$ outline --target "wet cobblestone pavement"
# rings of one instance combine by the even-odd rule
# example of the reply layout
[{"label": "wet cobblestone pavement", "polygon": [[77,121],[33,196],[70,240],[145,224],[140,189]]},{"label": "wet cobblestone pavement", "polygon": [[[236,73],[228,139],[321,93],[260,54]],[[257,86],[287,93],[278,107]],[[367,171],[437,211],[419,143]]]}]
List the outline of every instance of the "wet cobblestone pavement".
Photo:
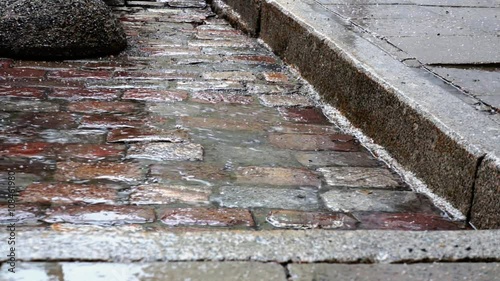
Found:
[{"label": "wet cobblestone pavement", "polygon": [[0,222],[7,224],[11,218],[7,210],[7,171],[14,171],[19,194],[16,216],[18,227],[58,229],[60,223],[99,225],[103,226],[134,225],[148,231],[175,229],[244,229],[253,230],[318,228],[333,230],[378,229],[405,230],[451,230],[466,229],[464,223],[451,221],[424,195],[412,192],[399,176],[371,155],[354,137],[344,134],[322,114],[321,109],[308,96],[308,87],[275,56],[262,45],[233,28],[225,21],[217,18],[203,2],[195,1],[185,7],[167,8],[146,7],[116,8],[129,36],[129,49],[119,56],[100,59],[57,62],[0,59],[0,144],[2,179]]}]

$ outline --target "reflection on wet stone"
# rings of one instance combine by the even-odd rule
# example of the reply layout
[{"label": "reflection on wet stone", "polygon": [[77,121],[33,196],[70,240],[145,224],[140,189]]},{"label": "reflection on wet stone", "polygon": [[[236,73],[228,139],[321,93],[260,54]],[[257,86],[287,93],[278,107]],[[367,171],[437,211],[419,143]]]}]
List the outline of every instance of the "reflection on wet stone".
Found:
[{"label": "reflection on wet stone", "polygon": [[210,192],[210,189],[191,186],[165,185],[159,184],[149,184],[147,185],[141,185],[134,189],[130,196],[130,203],[136,205],[170,204],[177,202],[187,203],[208,204]]},{"label": "reflection on wet stone", "polygon": [[266,221],[275,227],[279,228],[302,229],[314,229],[318,228],[323,229],[351,229],[355,228],[357,221],[354,219],[344,214],[340,213],[305,212],[289,210],[278,210],[274,211],[270,211],[266,217]]},{"label": "reflection on wet stone", "polygon": [[170,130],[168,131],[160,130],[142,129],[132,128],[126,128],[122,129],[115,129],[110,132],[107,138],[107,142],[134,142],[155,141],[178,142],[183,142],[189,140],[189,136],[187,132],[182,130]]},{"label": "reflection on wet stone", "polygon": [[219,209],[197,208],[188,208],[182,209],[176,208],[178,209],[165,209],[161,217],[161,222],[170,226],[214,226],[253,226],[254,224],[251,214],[248,210],[240,209]]},{"label": "reflection on wet stone", "polygon": [[104,185],[88,185],[66,184],[30,184],[25,190],[21,192],[20,202],[30,203],[51,204],[49,203],[62,204],[76,204],[80,203],[95,204],[113,204],[117,198],[116,191]]},{"label": "reflection on wet stone", "polygon": [[86,224],[109,225],[113,225],[137,223],[144,223],[153,222],[155,219],[155,214],[153,209],[133,207],[129,206],[117,206],[95,205],[89,206],[73,206],[59,207],[49,211],[48,216],[42,220],[48,223],[63,223]]},{"label": "reflection on wet stone", "polygon": [[307,169],[291,168],[260,167],[241,167],[236,170],[236,182],[238,183],[271,185],[294,186],[314,186],[319,187],[321,183],[319,175],[314,173]]},{"label": "reflection on wet stone", "polygon": [[142,144],[137,144],[131,145],[127,153],[127,158],[136,159],[147,159],[161,161],[168,161],[172,160],[179,161],[199,161],[203,160],[203,148],[200,144],[186,143],[146,143]]},{"label": "reflection on wet stone", "polygon": [[141,182],[145,177],[145,169],[136,164],[130,163],[105,163],[107,162],[91,163],[65,162],[58,162],[55,179],[61,181],[75,181],[84,180],[103,179],[120,182],[131,183],[133,184]]},{"label": "reflection on wet stone", "polygon": [[215,194],[211,196],[211,200],[215,203],[223,207],[234,208],[255,208],[260,207],[281,209],[310,210],[314,210],[318,209],[317,190],[310,188],[291,189],[281,188],[249,187],[248,186],[224,186],[219,189],[219,194]]}]

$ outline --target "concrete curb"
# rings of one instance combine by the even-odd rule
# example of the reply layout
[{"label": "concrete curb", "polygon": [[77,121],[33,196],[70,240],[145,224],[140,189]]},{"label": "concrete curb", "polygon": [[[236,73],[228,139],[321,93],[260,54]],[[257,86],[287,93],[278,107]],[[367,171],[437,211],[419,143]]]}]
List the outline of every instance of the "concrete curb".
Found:
[{"label": "concrete curb", "polygon": [[[248,33],[258,35],[265,42],[286,62],[299,70],[304,78],[310,82],[326,101],[341,111],[352,123],[379,144],[385,147],[397,161],[425,182],[433,192],[449,201],[467,216],[469,221],[479,228],[500,228],[500,173],[500,130],[495,122],[473,109],[423,73],[404,65],[355,32],[349,24],[313,0],[270,0],[261,2],[259,28]],[[231,0],[226,3],[235,11],[226,13],[244,14],[245,10],[239,8],[251,0]],[[245,25],[252,26],[245,16],[238,19]],[[224,10],[214,1],[212,5]]]},{"label": "concrete curb", "polygon": [[[152,231],[145,231],[139,226],[102,227],[94,226],[54,225],[52,229],[33,229],[23,228],[17,229],[16,238],[23,244],[16,248],[16,256],[19,261],[104,261],[108,262],[195,261],[233,261],[290,262],[371,263],[398,263],[467,261],[482,262],[500,261],[500,242],[497,238],[500,234],[500,230],[478,231],[435,231],[429,232],[365,230],[354,231],[294,230],[252,231],[224,230],[219,231],[198,229],[156,229]],[[0,233],[0,239],[5,241],[8,237],[8,233]],[[7,256],[1,256],[0,261],[6,261]]]}]

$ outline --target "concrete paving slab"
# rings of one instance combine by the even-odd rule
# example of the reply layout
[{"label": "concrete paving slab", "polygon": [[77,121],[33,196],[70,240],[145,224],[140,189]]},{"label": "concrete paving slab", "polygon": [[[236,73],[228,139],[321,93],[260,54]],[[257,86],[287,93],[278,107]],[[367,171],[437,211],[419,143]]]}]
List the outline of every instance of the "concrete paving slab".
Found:
[{"label": "concrete paving slab", "polygon": [[[241,231],[235,230],[199,231],[158,229],[154,231],[145,231],[136,226],[109,227],[87,226],[55,225],[52,230],[41,228],[17,228],[16,238],[23,243],[16,250],[16,256],[19,261],[62,260],[87,261],[126,262],[139,261],[143,262],[164,261],[223,261],[300,262],[334,262],[341,263],[364,262],[382,263],[448,261],[500,261],[499,230],[477,231],[433,231],[429,232],[360,230],[356,231],[301,230]],[[0,239],[5,242],[9,234],[1,232]],[[4,254],[0,259],[3,263],[8,258]]]},{"label": "concrete paving slab", "polygon": [[430,66],[429,69],[445,79],[457,85],[459,85],[470,94],[482,100],[492,106],[500,109],[500,100],[496,99],[500,94],[500,69],[496,68],[480,67],[466,67],[462,68],[458,67],[454,67]]},{"label": "concrete paving slab", "polygon": [[358,190],[340,189],[338,190],[334,189],[322,194],[321,197],[325,204],[331,211],[338,212],[374,211],[381,212],[396,212],[401,211],[407,208],[411,209],[418,210],[422,199],[416,193],[403,191],[371,190],[366,190],[362,189]]},{"label": "concrete paving slab", "polygon": [[444,21],[438,18],[426,19],[422,20],[418,19],[396,18],[398,19],[363,19],[356,22],[371,33],[378,36],[410,37],[439,36],[457,36],[455,35],[463,36],[467,35],[471,36],[479,32],[470,28],[461,26],[455,22],[449,21]]},{"label": "concrete paving slab", "polygon": [[[482,32],[495,35],[499,33],[500,23],[498,19],[500,16],[500,7],[495,8],[491,7],[484,8],[482,7],[475,7],[473,5],[468,7],[424,7],[428,10],[441,16],[440,18],[448,22],[454,22],[458,26],[471,29],[477,32]],[[481,49],[476,51],[481,51]]]},{"label": "concrete paving slab", "polygon": [[[384,5],[405,4],[411,4],[413,0],[359,0],[355,2],[357,3],[355,4],[362,5]],[[342,4],[349,5],[353,4],[353,0],[319,0],[316,2],[323,4]]]},{"label": "concrete paving slab", "polygon": [[198,281],[236,280],[255,281],[265,280],[274,281],[285,281],[286,279],[284,268],[281,265],[274,263],[240,262],[200,262],[178,263],[108,263],[86,262],[81,263],[63,262],[36,262],[32,263],[22,263],[16,268],[17,272],[13,274],[7,271],[10,265],[4,264],[0,269],[0,279],[7,281],[49,281],[53,280],[66,281],[88,280],[97,281],[137,281],[142,280],[159,281],[163,280],[176,281],[183,281],[187,280]]},{"label": "concrete paving slab", "polygon": [[435,280],[471,280],[486,281],[496,279],[500,274],[500,263],[455,263],[451,264],[435,263],[433,264],[412,264],[378,265],[353,265],[331,264],[291,264],[287,267],[291,276],[290,280],[299,281],[328,280],[346,280],[369,281],[402,280],[414,281]]},{"label": "concrete paving slab", "polygon": [[497,2],[499,1],[493,0],[439,0],[411,0],[411,2],[417,4],[417,5],[434,6],[441,6],[462,7],[500,7],[500,3]]},{"label": "concrete paving slab", "polygon": [[[325,7],[350,22],[363,28],[370,36],[364,37],[401,60],[413,57],[424,63],[484,63],[488,56],[494,61],[497,53],[483,41],[496,40],[500,26],[498,4],[493,1],[412,1],[412,3],[392,3],[388,5],[383,3],[374,4],[370,1],[351,2],[339,4],[340,1],[320,0]],[[470,83],[463,81],[449,81],[460,88],[465,89],[479,85],[486,87],[490,84],[486,74],[481,80]],[[403,38],[404,42],[399,42],[397,37],[420,37],[417,42],[428,45],[428,49],[412,46],[408,41],[413,39]],[[457,51],[463,52],[469,50],[466,62],[463,55],[458,61]],[[498,100],[495,98],[487,97],[481,101],[488,100],[487,105]],[[477,45],[470,37],[484,37],[488,39],[480,39]],[[436,56],[428,50],[435,50]],[[492,49],[496,54],[490,56]],[[387,41],[388,37],[393,37],[392,40]],[[445,35],[445,39],[437,38]],[[394,50],[395,45],[400,48]]]},{"label": "concrete paving slab", "polygon": [[[354,2],[350,5],[326,4],[327,9],[348,17],[354,20],[369,19],[406,19],[410,21],[419,20],[429,20],[437,18],[438,15],[433,11],[417,5],[360,5]],[[326,3],[329,2],[325,0],[321,3]]]},{"label": "concrete paving slab", "polygon": [[500,63],[500,53],[496,47],[500,44],[500,38],[496,35],[485,35],[461,36],[440,36],[436,35],[417,37],[397,37],[391,36],[387,37],[388,41],[417,58],[422,62],[426,64],[477,64]]}]

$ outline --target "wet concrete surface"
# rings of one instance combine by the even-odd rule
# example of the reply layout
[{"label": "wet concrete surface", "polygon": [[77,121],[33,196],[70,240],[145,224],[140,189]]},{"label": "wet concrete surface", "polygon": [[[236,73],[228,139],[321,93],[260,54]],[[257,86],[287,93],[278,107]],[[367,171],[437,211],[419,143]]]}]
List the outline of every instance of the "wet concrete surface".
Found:
[{"label": "wet concrete surface", "polygon": [[[500,43],[499,35],[500,25],[500,5],[495,1],[406,1],[354,1],[318,0],[324,9],[334,12],[372,36],[378,38],[372,41],[396,57],[406,59],[410,58],[418,60],[422,64],[429,66],[436,75],[461,89],[465,94],[473,96],[486,104],[495,108],[497,112],[500,105],[498,97],[500,93],[497,85],[498,67],[489,67],[500,63],[500,52],[497,47]],[[483,108],[477,110],[489,110]]]},{"label": "wet concrete surface", "polygon": [[[19,213],[20,223],[44,225],[60,222],[103,225],[134,224],[163,227],[186,225],[198,227],[232,227],[261,228],[250,214],[286,210],[298,212],[294,223],[313,228],[336,229],[324,222],[331,211],[333,216],[344,216],[355,222],[353,228],[364,221],[349,214],[353,211],[373,212],[368,220],[386,219],[386,212],[443,217],[432,225],[431,229],[450,228],[446,214],[411,192],[400,177],[376,159],[351,136],[343,134],[323,114],[311,99],[302,80],[268,50],[218,18],[207,8],[150,8],[137,7],[116,9],[129,35],[130,48],[120,56],[88,60],[52,62],[36,62],[2,59],[0,94],[2,171],[16,171],[20,208],[27,210]],[[212,223],[199,217],[201,205],[218,221],[234,210],[248,214],[244,224],[228,222]],[[288,228],[286,223],[271,223],[268,228]],[[417,222],[414,229],[425,230],[430,226]],[[458,230],[466,227],[460,222],[451,222]],[[363,226],[377,228],[383,223],[371,223]],[[169,218],[181,214],[176,224]],[[173,213],[163,208],[181,208]],[[322,223],[307,222],[318,217]],[[362,195],[363,206],[357,206]],[[381,10],[382,16],[387,16],[387,11]]]}]

